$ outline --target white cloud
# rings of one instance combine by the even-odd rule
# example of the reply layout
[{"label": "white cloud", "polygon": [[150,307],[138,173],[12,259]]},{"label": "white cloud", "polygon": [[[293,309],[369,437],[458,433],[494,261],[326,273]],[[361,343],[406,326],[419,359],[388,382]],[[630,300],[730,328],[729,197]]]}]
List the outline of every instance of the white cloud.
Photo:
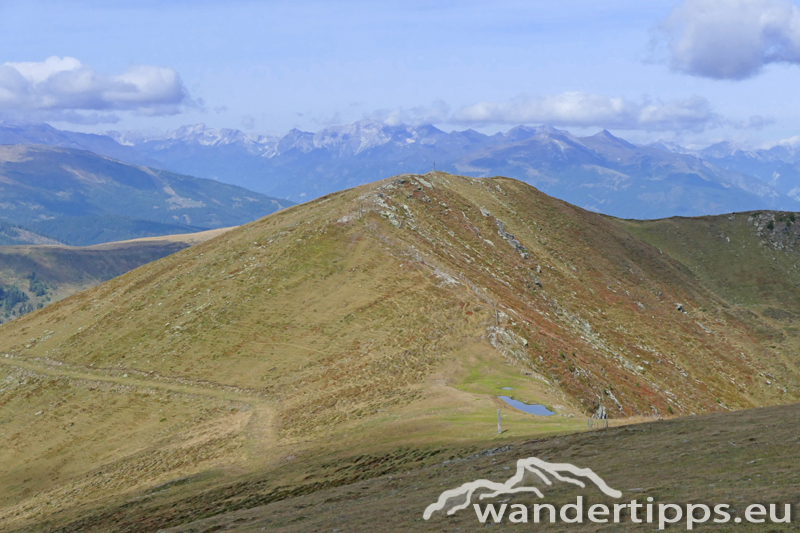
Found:
[{"label": "white cloud", "polygon": [[426,124],[441,124],[449,121],[450,108],[444,101],[438,100],[433,102],[430,106],[419,106],[408,109],[399,108],[393,109],[385,109],[377,110],[369,114],[364,115],[364,119],[375,120],[381,122],[389,126],[404,124],[415,126]]},{"label": "white cloud", "polygon": [[800,63],[800,9],[789,0],[684,0],[659,27],[660,34],[668,46],[671,69],[694,75],[718,79],[744,79],[755,75],[766,65],[772,63]]},{"label": "white cloud", "polygon": [[[42,62],[6,62],[0,66],[0,113],[13,116],[27,116],[54,120],[112,122],[117,118],[112,111],[131,111],[145,115],[173,115],[179,113],[185,105],[193,105],[178,74],[173,68],[145,65],[135,65],[116,75],[100,75],[90,67],[71,57],[60,58],[53,56]],[[87,111],[104,112],[104,116],[96,113],[83,114]]]},{"label": "white cloud", "polygon": [[791,137],[774,141],[775,140],[769,141],[764,142],[758,147],[764,149],[769,149],[778,146],[786,147],[796,149],[800,146],[800,135],[796,135]]},{"label": "white cloud", "polygon": [[240,123],[241,127],[245,129],[250,130],[254,129],[256,124],[256,118],[251,115],[247,114],[240,117]]},{"label": "white cloud", "polygon": [[9,66],[14,68],[24,77],[34,84],[38,84],[47,80],[51,75],[80,69],[82,65],[77,59],[69,57],[60,58],[56,56],[52,56],[44,61],[37,63],[35,62],[5,63],[4,66]]},{"label": "white cloud", "polygon": [[558,95],[542,96],[523,95],[506,102],[482,102],[459,109],[452,116],[452,123],[471,125],[547,123],[554,126],[575,127],[598,127],[628,130],[663,131],[686,130],[699,131],[722,124],[722,118],[711,110],[711,106],[705,98],[694,96],[685,100],[664,103],[647,100],[637,102],[621,97],[611,97],[581,92],[566,92]]}]

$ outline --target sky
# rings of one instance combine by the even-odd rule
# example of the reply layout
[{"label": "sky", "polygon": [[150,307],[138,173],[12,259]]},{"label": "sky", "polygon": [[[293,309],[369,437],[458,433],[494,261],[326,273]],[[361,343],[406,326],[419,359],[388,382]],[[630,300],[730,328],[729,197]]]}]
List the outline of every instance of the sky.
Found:
[{"label": "sky", "polygon": [[329,1],[120,1],[0,1],[0,119],[10,122],[47,122],[61,129],[91,132],[136,130],[154,133],[201,122],[216,128],[234,128],[253,133],[282,134],[293,128],[314,132],[328,126],[372,118],[390,124],[433,124],[445,130],[472,128],[489,134],[519,125],[547,124],[585,135],[604,129],[637,143],[664,140],[698,147],[725,139],[748,147],[800,142],[800,10],[792,0],[571,0],[395,2]]}]

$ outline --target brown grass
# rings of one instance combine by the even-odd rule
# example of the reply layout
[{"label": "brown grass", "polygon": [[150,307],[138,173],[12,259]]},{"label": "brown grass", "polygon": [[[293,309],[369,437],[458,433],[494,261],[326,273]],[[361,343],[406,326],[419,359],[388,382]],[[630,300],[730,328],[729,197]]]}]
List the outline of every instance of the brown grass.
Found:
[{"label": "brown grass", "polygon": [[[400,444],[414,449],[409,461],[428,446],[449,447],[579,431],[600,400],[615,419],[729,410],[797,400],[796,371],[766,333],[771,323],[731,310],[731,304],[681,262],[637,238],[617,222],[554,200],[519,182],[506,179],[476,180],[437,173],[389,180],[331,195],[275,214],[128,273],[0,328],[0,362],[3,379],[23,371],[37,378],[0,391],[0,432],[12,427],[16,446],[8,451],[0,473],[20,480],[0,490],[4,516],[20,525],[39,519],[60,522],[85,514],[85,509],[120,503],[165,480],[198,475],[197,490],[259,472],[277,472],[287,462],[355,451],[381,456]],[[17,412],[25,404],[47,413],[55,409],[58,380],[67,380],[76,408],[92,414],[77,435],[102,433],[107,453],[94,456],[70,438],[66,418],[36,415],[37,433],[27,432]],[[548,419],[521,414],[495,398],[508,385],[519,400],[545,404],[558,414]],[[97,383],[134,397],[152,389],[166,403],[118,404],[96,395]],[[498,232],[499,222],[524,248],[527,259]],[[287,483],[289,493],[302,486],[302,465]],[[496,436],[496,409],[503,410],[505,434]],[[54,461],[65,466],[56,480],[46,476]],[[94,476],[98,472],[147,472],[143,475]],[[187,395],[161,416],[173,395]],[[142,456],[159,457],[152,468],[142,466]],[[688,313],[676,311],[675,302],[682,302]],[[53,434],[52,443],[36,439]]]}]

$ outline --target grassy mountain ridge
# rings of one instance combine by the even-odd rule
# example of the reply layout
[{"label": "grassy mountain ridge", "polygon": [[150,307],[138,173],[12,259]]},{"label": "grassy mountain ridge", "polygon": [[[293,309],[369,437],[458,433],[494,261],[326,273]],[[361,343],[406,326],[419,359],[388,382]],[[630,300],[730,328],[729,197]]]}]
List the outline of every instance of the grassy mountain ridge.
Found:
[{"label": "grassy mountain ridge", "polygon": [[800,226],[794,213],[767,211],[756,211],[696,219],[675,218],[652,221],[619,221],[621,225],[636,236],[657,247],[687,266],[707,285],[731,303],[751,306],[768,305],[777,306],[791,313],[800,313],[800,275],[796,256],[800,237]]},{"label": "grassy mountain ridge", "polygon": [[29,223],[25,226],[0,220],[0,246],[17,245],[48,245],[91,246],[96,244],[151,237],[207,231],[201,228],[177,224],[166,224],[116,215],[107,215],[65,217]]},{"label": "grassy mountain ridge", "polygon": [[[226,479],[339,450],[371,450],[378,455],[396,446],[455,445],[494,438],[497,408],[501,408],[510,437],[579,430],[600,402],[616,417],[720,411],[797,401],[796,337],[785,336],[776,345],[776,324],[729,299],[676,256],[635,236],[628,223],[591,213],[547,196],[525,184],[505,178],[477,179],[435,173],[399,176],[295,206],[158,261],[10,323],[0,329],[0,367],[14,385],[0,393],[0,409],[25,409],[29,418],[7,422],[11,445],[2,458],[6,477],[16,480],[1,495],[0,516],[22,525],[53,505],[78,510],[137,495],[155,485],[194,475]],[[523,414],[496,400],[500,394],[547,406],[558,414],[547,419]],[[758,251],[763,235],[746,234]],[[90,441],[104,451],[92,453]]]},{"label": "grassy mountain ridge", "polygon": [[30,223],[29,227],[33,229],[38,233],[50,237],[71,246],[90,246],[98,244],[166,235],[176,235],[207,231],[203,228],[181,224],[168,224],[109,214],[92,216],[78,216],[61,218]]}]

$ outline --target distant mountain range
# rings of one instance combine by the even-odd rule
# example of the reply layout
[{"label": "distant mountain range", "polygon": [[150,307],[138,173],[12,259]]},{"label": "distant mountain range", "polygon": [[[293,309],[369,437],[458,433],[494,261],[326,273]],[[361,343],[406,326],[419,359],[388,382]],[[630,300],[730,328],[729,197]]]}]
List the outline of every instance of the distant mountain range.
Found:
[{"label": "distant mountain range", "polygon": [[0,223],[0,243],[12,244],[59,242],[74,245],[89,245],[119,240],[160,235],[186,233],[239,225],[252,221],[289,205],[289,201],[276,199],[228,184],[125,163],[84,150],[38,145],[0,145]]},{"label": "distant mountain range", "polygon": [[451,168],[454,161],[489,145],[503,142],[507,139],[502,135],[491,137],[472,131],[446,133],[433,127],[387,126],[379,122],[363,121],[347,125],[327,128],[317,133],[293,130],[282,137],[254,136],[235,130],[213,130],[202,125],[186,126],[162,136],[149,137],[136,133],[108,133],[111,137],[149,158],[159,161],[167,168],[185,173],[219,180],[271,195],[298,201],[305,201],[331,192],[356,186],[405,171],[416,172],[432,170],[435,161],[438,168]]},{"label": "distant mountain range", "polygon": [[720,142],[702,150],[694,151],[676,147],[671,148],[686,154],[692,154],[721,168],[735,170],[753,176],[766,183],[778,192],[791,198],[796,201],[800,201],[800,151],[797,147],[790,145],[778,145],[768,149],[751,150],[744,150],[728,142]]},{"label": "distant mountain range", "polygon": [[163,165],[157,161],[149,159],[134,148],[120,144],[111,137],[107,135],[87,134],[76,132],[58,130],[46,124],[36,124],[16,125],[0,123],[0,145],[14,145],[18,144],[29,145],[33,144],[85,150],[133,164],[151,166],[159,168]]},{"label": "distant mountain range", "polygon": [[209,128],[202,124],[186,126],[159,136],[134,132],[110,132],[105,135],[89,135],[56,130],[46,125],[0,126],[0,143],[45,144],[87,150],[135,164],[144,164],[184,174],[214,179],[280,198],[301,201],[403,172],[425,172],[434,169],[476,177],[501,175],[522,180],[551,195],[587,209],[624,218],[658,218],[678,215],[689,216],[761,209],[800,210],[800,154],[790,146],[778,146],[769,150],[743,151],[723,142],[703,150],[692,150],[662,142],[640,147],[604,131],[589,137],[580,137],[549,127],[516,127],[504,133],[485,135],[472,130],[445,132],[432,126],[387,125],[373,121],[362,121],[342,126],[328,127],[316,133],[293,130],[281,137],[249,134],[238,130]]}]

